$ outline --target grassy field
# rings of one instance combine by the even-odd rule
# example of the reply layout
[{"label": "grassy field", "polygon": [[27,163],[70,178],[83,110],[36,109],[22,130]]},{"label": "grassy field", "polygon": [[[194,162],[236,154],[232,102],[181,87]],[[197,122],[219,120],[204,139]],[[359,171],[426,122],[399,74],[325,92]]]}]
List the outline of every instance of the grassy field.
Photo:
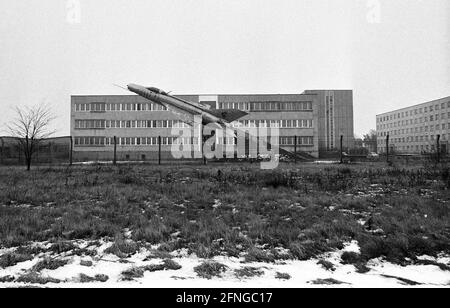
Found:
[{"label": "grassy field", "polygon": [[[44,249],[33,246],[33,242],[48,242],[47,251],[63,252],[71,250],[73,254],[86,255],[93,251],[74,247],[73,240],[98,240],[115,241],[107,251],[121,258],[127,258],[143,247],[159,247],[153,252],[161,258],[170,259],[170,253],[184,248],[201,258],[207,259],[216,256],[244,257],[247,262],[273,262],[279,260],[308,260],[326,252],[342,248],[343,244],[353,240],[359,243],[362,253],[348,253],[341,257],[343,263],[352,264],[363,273],[368,260],[381,257],[395,264],[415,264],[426,261],[416,259],[422,255],[436,256],[440,253],[450,254],[450,177],[448,165],[388,166],[382,163],[367,164],[347,165],[286,164],[273,171],[261,171],[256,164],[229,164],[154,166],[149,165],[89,166],[38,168],[29,172],[17,167],[0,167],[0,248],[18,248],[13,253],[0,255],[0,267],[4,268],[32,258]],[[49,261],[40,267],[58,266]],[[253,272],[248,270],[238,273],[244,275]],[[448,270],[446,264],[437,265]]]}]

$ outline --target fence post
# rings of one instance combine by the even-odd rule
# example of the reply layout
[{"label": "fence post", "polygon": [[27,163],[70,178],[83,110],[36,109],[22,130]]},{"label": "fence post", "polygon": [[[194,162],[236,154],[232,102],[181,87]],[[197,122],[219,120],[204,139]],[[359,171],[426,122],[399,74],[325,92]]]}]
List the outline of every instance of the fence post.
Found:
[{"label": "fence post", "polygon": [[437,138],[437,143],[436,147],[437,153],[437,161],[439,164],[440,160],[440,136],[438,133]]},{"label": "fence post", "polygon": [[114,143],[114,148],[113,161],[113,165],[116,165],[117,163],[117,137],[115,136],[113,137]]},{"label": "fence post", "polygon": [[17,146],[18,152],[18,162],[20,166],[21,163],[21,157],[23,149],[23,145],[20,143],[20,139],[19,138]]},{"label": "fence post", "polygon": [[234,159],[238,159],[238,132],[236,129],[234,132]]},{"label": "fence post", "polygon": [[70,166],[74,165],[73,164],[73,138],[74,137],[70,136],[70,157],[69,155],[70,162]]},{"label": "fence post", "polygon": [[389,134],[387,134],[386,139],[386,157],[388,164],[389,162],[389,138],[390,138]]},{"label": "fence post", "polygon": [[161,142],[162,144],[161,140],[161,136],[158,136],[158,148],[159,146],[158,151],[158,165],[161,165],[161,155],[162,147]]},{"label": "fence post", "polygon": [[204,165],[207,165],[207,161],[204,151],[205,138],[206,139],[203,132],[204,132],[204,128],[202,123],[201,125],[201,150],[203,162]]},{"label": "fence post", "polygon": [[36,149],[35,154],[36,152],[35,162],[38,163],[40,162],[39,157],[39,149],[40,151],[39,146],[39,141],[36,145]]},{"label": "fence post", "polygon": [[340,162],[342,165],[344,161],[343,160],[343,140],[344,136],[342,134],[340,137]]},{"label": "fence post", "polygon": [[206,165],[207,165],[207,159],[204,152],[205,137],[202,132],[202,150],[203,164]]},{"label": "fence post", "polygon": [[295,163],[297,163],[297,150],[298,142],[298,138],[296,135],[294,138],[294,147]]},{"label": "fence post", "polygon": [[53,151],[52,144],[50,141],[49,145],[49,149],[50,163],[53,163]]},{"label": "fence post", "polygon": [[0,151],[0,164],[3,164],[4,162],[4,141],[2,137],[0,137],[1,144]]}]

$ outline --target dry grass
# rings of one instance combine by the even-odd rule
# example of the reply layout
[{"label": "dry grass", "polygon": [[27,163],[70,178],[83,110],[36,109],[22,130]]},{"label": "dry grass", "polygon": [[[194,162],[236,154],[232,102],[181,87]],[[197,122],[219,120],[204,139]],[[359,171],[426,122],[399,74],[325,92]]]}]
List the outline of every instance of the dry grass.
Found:
[{"label": "dry grass", "polygon": [[25,274],[16,279],[15,282],[19,283],[36,284],[42,284],[44,285],[50,283],[54,283],[58,284],[62,282],[61,280],[50,277],[45,277],[35,272],[32,272]]},{"label": "dry grass", "polygon": [[109,279],[110,278],[106,275],[99,274],[92,277],[81,273],[77,279],[80,283],[84,283],[99,282],[107,282]]},{"label": "dry grass", "polygon": [[[17,168],[0,168],[0,248],[25,246],[33,242],[49,241],[54,243],[50,250],[56,253],[88,254],[89,250],[80,250],[68,242],[74,240],[114,240],[114,245],[106,251],[122,258],[135,254],[141,247],[160,243],[158,250],[167,258],[168,253],[183,247],[203,258],[211,258],[218,255],[241,256],[252,262],[270,262],[285,258],[306,260],[331,250],[341,248],[346,241],[357,240],[361,247],[360,261],[354,265],[362,265],[371,258],[384,257],[393,262],[403,264],[406,258],[413,259],[424,254],[434,256],[442,252],[450,253],[450,196],[448,186],[448,167],[424,168],[420,165],[388,167],[383,164],[347,166],[287,165],[272,171],[259,170],[256,166],[240,165],[217,165],[203,166],[102,166],[74,167],[68,171],[63,168],[38,168],[28,173]],[[0,266],[21,262],[31,256],[14,255],[0,255]],[[279,255],[274,248],[289,249],[288,254]],[[123,236],[125,229],[132,231],[130,239]],[[220,207],[213,207],[219,199]]]},{"label": "dry grass", "polygon": [[181,265],[170,259],[165,259],[162,263],[158,264],[153,264],[145,266],[137,267],[133,267],[126,270],[121,273],[122,280],[125,281],[131,281],[136,279],[141,278],[144,276],[145,272],[152,272],[170,270],[178,270],[182,268]]},{"label": "dry grass", "polygon": [[211,279],[214,277],[222,277],[222,274],[226,271],[228,267],[220,263],[213,261],[207,261],[194,268],[194,270],[197,274],[198,276],[202,278]]},{"label": "dry grass", "polygon": [[260,268],[250,267],[245,267],[235,270],[235,276],[239,278],[247,278],[258,277],[264,275],[264,271]]},{"label": "dry grass", "polygon": [[32,271],[37,272],[39,272],[45,269],[51,270],[55,270],[68,264],[68,261],[66,260],[55,259],[45,258],[37,263],[34,267],[33,265]]}]

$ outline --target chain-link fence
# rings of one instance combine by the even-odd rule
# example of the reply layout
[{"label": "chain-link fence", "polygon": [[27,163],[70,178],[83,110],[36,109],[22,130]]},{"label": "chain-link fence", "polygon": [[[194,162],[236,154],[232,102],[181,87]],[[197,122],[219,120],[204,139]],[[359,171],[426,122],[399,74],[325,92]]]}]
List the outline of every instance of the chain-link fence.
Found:
[{"label": "chain-link fence", "polygon": [[[106,161],[131,161],[161,162],[161,160],[174,160],[170,151],[170,146],[174,141],[170,138],[155,137],[151,138],[140,138],[146,141],[139,140],[138,144],[145,144],[144,149],[137,145],[129,144],[121,139],[134,139],[132,138],[106,138],[110,141],[103,141],[95,152],[90,145],[80,144],[80,138],[67,136],[43,139],[38,141],[32,157],[32,164],[71,164],[75,162]],[[448,160],[447,148],[441,144],[438,151],[434,149],[428,153],[405,154],[396,151],[389,145],[389,154],[381,151],[376,152],[365,144],[359,144],[349,137],[343,137],[341,142],[337,141],[333,148],[324,149],[325,140],[313,139],[313,143],[317,142],[321,147],[318,153],[319,157],[307,156],[302,160],[326,159],[360,161],[382,161],[400,158],[410,160],[421,159]],[[22,146],[23,140],[13,137],[0,137],[0,165],[26,165],[25,153]],[[308,154],[304,150],[303,137],[294,136],[280,138],[280,148],[298,155],[301,162],[301,154]]]},{"label": "chain-link fence", "polygon": [[[71,163],[72,157],[72,140],[70,136],[64,136],[66,137],[61,137],[42,139],[35,142],[35,150],[33,151],[32,164],[56,164]],[[0,137],[0,165],[21,165],[25,164],[25,156],[22,144],[23,139],[12,137]]]}]

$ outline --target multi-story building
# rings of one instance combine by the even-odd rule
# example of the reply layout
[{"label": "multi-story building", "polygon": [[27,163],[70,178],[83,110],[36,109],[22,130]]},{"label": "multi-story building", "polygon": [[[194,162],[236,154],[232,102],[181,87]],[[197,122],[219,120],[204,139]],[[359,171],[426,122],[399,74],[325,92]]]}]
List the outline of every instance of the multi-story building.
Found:
[{"label": "multi-story building", "polygon": [[[79,160],[112,160],[114,137],[116,138],[118,160],[140,160],[155,159],[159,150],[158,136],[162,137],[162,150],[164,159],[171,159],[170,149],[173,142],[181,142],[199,145],[199,138],[190,138],[186,141],[171,135],[172,127],[190,127],[177,119],[177,115],[150,101],[139,96],[131,95],[120,96],[103,95],[99,96],[71,96],[71,134],[74,139],[74,157]],[[306,91],[301,94],[245,95],[176,95],[184,100],[208,104],[213,108],[243,110],[250,113],[232,124],[237,127],[280,127],[280,146],[293,152],[295,145],[295,137],[297,137],[297,150],[318,157],[319,153],[337,150],[340,146],[340,135],[344,136],[344,148],[353,147],[353,96],[351,90],[319,90],[315,91]]]},{"label": "multi-story building", "polygon": [[391,152],[411,154],[431,153],[437,150],[439,140],[439,150],[446,153],[448,152],[448,143],[450,139],[450,96],[440,99],[397,110],[381,114],[376,116],[378,149],[380,153],[386,153],[386,141],[389,135],[389,148]]}]

